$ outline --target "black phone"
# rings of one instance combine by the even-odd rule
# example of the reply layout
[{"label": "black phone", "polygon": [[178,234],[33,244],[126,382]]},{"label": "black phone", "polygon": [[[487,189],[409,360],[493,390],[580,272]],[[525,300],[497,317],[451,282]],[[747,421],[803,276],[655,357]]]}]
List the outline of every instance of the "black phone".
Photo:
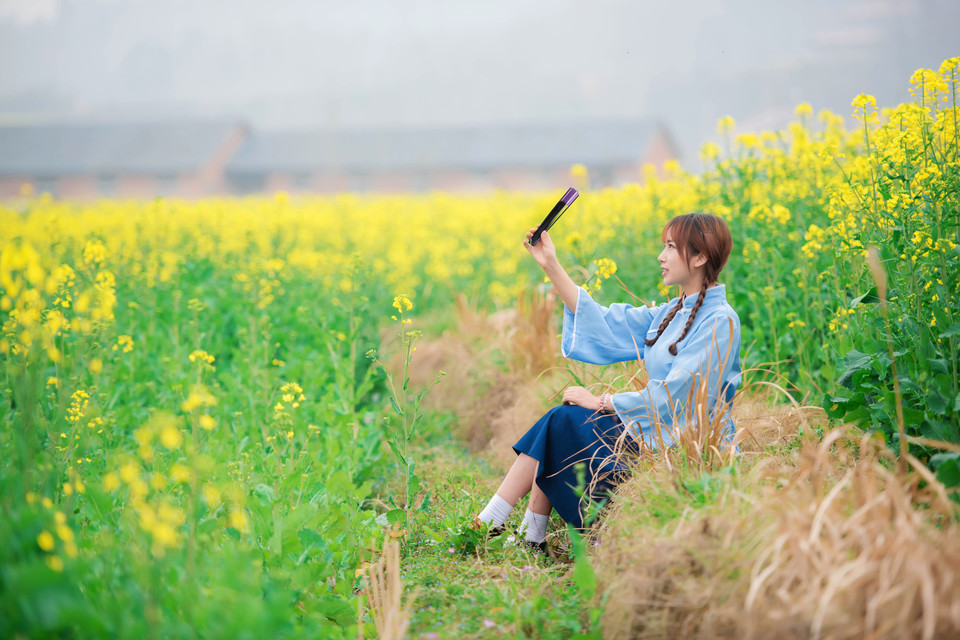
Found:
[{"label": "black phone", "polygon": [[534,246],[538,243],[543,232],[548,231],[569,207],[579,195],[577,189],[570,187],[548,214],[538,227],[532,236],[529,245]]}]

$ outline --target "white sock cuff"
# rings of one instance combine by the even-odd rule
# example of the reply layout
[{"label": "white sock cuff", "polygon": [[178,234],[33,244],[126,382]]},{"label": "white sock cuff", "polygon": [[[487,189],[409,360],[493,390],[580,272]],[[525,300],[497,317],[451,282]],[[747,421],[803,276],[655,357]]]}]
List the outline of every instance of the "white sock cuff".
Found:
[{"label": "white sock cuff", "polygon": [[523,521],[519,529],[520,533],[525,534],[525,540],[536,543],[542,542],[545,538],[549,519],[548,515],[537,514],[527,509],[524,516]]},{"label": "white sock cuff", "polygon": [[486,507],[479,514],[478,519],[487,524],[492,524],[496,526],[502,526],[509,517],[514,507],[497,494],[494,494]]}]

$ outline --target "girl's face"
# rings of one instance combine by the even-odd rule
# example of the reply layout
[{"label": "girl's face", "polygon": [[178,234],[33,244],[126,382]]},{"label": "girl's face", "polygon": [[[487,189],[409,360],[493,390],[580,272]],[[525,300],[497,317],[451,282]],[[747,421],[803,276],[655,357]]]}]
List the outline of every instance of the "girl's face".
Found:
[{"label": "girl's face", "polygon": [[658,257],[665,286],[680,285],[685,293],[698,291],[702,284],[702,265],[706,263],[706,258],[701,253],[691,257],[689,262],[685,261],[681,256],[671,235],[668,230],[665,237],[664,248]]}]

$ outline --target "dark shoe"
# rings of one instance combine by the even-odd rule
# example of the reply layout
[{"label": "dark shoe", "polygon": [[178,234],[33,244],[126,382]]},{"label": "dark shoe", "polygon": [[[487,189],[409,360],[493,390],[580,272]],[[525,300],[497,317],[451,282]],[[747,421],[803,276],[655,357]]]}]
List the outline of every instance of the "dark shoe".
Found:
[{"label": "dark shoe", "polygon": [[556,563],[565,564],[572,564],[574,561],[569,549],[564,545],[560,545],[556,543],[547,544],[546,552],[549,558]]},{"label": "dark shoe", "polygon": [[521,541],[517,541],[517,544],[526,549],[539,553],[547,553],[548,548],[547,541],[535,542],[523,540]]}]

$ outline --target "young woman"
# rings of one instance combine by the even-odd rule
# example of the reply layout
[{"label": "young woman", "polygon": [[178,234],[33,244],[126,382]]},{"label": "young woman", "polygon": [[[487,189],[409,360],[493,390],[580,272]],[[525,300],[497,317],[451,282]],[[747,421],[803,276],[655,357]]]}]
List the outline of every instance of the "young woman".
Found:
[{"label": "young woman", "polygon": [[598,365],[643,358],[650,379],[643,391],[596,395],[581,386],[570,386],[564,391],[562,404],[546,413],[513,447],[519,456],[490,501],[473,523],[499,533],[518,500],[530,492],[529,504],[519,530],[528,546],[543,549],[549,515],[553,508],[573,527],[584,527],[580,488],[586,487],[589,498],[600,498],[614,488],[617,440],[623,438],[636,449],[641,439],[648,448],[658,442],[673,445],[672,431],[684,428],[691,398],[706,396],[709,415],[720,412],[728,438],[735,432],[728,408],[740,380],[740,319],[725,299],[725,286],[716,282],[732,250],[731,233],[722,219],[709,214],[693,213],[672,218],[662,231],[663,249],[658,258],[665,285],[681,287],[681,296],[656,308],[615,303],[608,308],[597,304],[583,288],[577,287],[557,261],[555,248],[547,232],[536,246],[529,245],[534,229],[527,233],[524,245],[556,287],[565,304],[561,350],[563,356]]}]

